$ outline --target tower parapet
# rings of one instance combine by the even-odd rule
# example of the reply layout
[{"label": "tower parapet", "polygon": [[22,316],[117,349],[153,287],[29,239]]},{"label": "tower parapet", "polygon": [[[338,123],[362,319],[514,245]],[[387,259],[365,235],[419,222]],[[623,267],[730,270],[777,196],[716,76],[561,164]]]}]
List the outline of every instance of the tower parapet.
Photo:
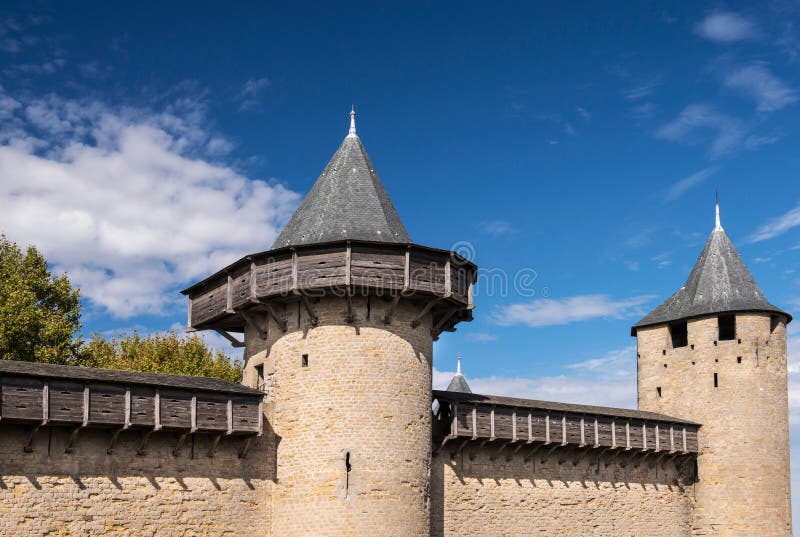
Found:
[{"label": "tower parapet", "polygon": [[272,496],[272,534],[284,537],[306,535],[332,536],[365,535],[428,536],[430,531],[431,385],[433,340],[445,331],[453,331],[458,322],[471,320],[471,287],[476,277],[476,266],[454,252],[413,245],[360,140],[351,114],[351,130],[270,251],[248,256],[184,291],[190,297],[189,326],[199,330],[214,329],[245,348],[244,383],[264,389],[266,418],[277,439],[277,479]]},{"label": "tower parapet", "polygon": [[720,224],[718,207],[716,225],[684,286],[632,328],[638,344],[638,401],[640,409],[668,414],[702,423],[695,508],[693,515],[693,535],[751,536],[755,535],[788,536],[792,534],[790,493],[786,325],[792,317],[767,301]]}]

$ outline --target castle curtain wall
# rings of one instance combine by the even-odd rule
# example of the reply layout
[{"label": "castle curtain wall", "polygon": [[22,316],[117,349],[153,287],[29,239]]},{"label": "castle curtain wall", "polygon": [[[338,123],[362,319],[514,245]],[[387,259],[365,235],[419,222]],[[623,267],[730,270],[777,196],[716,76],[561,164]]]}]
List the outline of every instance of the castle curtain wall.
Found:
[{"label": "castle curtain wall", "polygon": [[450,450],[443,449],[433,457],[431,473],[431,533],[432,537],[578,535],[605,537],[685,537],[691,534],[691,513],[693,502],[692,468],[640,456],[624,455],[620,458],[559,448],[549,454],[540,451],[528,459],[521,452],[511,456],[490,444],[477,449],[468,445],[452,459]]},{"label": "castle curtain wall", "polygon": [[46,535],[207,536],[230,535],[269,535],[270,499],[274,476],[275,451],[268,434],[253,440],[246,458],[238,458],[245,438],[222,438],[212,458],[207,455],[211,446],[211,435],[188,436],[178,456],[172,455],[179,437],[173,432],[156,432],[149,439],[146,455],[137,455],[141,433],[132,431],[121,434],[111,455],[107,453],[111,431],[93,429],[81,431],[71,453],[64,453],[70,430],[63,428],[42,428],[35,435],[31,454],[23,451],[30,428],[5,424],[0,430],[0,535]]}]

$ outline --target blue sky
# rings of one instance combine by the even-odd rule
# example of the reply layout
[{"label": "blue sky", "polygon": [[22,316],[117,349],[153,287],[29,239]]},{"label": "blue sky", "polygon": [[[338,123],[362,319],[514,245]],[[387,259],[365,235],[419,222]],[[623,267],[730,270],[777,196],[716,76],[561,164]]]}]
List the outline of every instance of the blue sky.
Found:
[{"label": "blue sky", "polygon": [[[436,344],[436,383],[445,382],[459,352],[475,388],[513,395],[630,406],[635,405],[635,353],[628,326],[681,286],[713,225],[714,188],[719,187],[723,224],[770,301],[793,312],[800,303],[800,204],[798,130],[800,123],[800,2],[776,2],[627,2],[613,8],[595,2],[546,5],[367,3],[220,6],[200,3],[40,3],[34,8],[4,2],[0,17],[0,229],[13,240],[37,246],[83,290],[85,333],[179,328],[185,320],[185,302],[176,291],[244,254],[266,249],[346,134],[350,104],[357,106],[359,133],[415,242],[443,248],[468,245],[477,264],[490,273],[525,279],[523,292],[478,286],[475,320]],[[800,381],[792,379],[792,413],[800,416]],[[793,353],[790,368],[800,372],[800,357]],[[795,329],[790,347],[800,349]]]}]

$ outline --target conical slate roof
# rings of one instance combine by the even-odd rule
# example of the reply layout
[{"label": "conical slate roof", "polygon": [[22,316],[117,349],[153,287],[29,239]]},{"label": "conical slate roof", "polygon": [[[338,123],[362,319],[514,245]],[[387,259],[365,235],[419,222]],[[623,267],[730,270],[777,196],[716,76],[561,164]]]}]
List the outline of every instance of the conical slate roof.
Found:
[{"label": "conical slate roof", "polygon": [[346,240],[360,240],[393,243],[411,243],[410,238],[400,218],[374,168],[355,130],[354,112],[351,112],[351,124],[350,131],[302,203],[278,237],[272,248]]},{"label": "conical slate roof", "polygon": [[766,299],[722,227],[717,216],[717,224],[707,241],[684,286],[632,327],[632,336],[637,328],[692,317],[710,314],[739,311],[759,311],[780,313],[791,320],[791,316],[770,303]]},{"label": "conical slate roof", "polygon": [[451,380],[446,389],[449,392],[472,393],[472,392],[465,378],[461,372],[461,361],[460,357],[458,358],[457,373]]}]

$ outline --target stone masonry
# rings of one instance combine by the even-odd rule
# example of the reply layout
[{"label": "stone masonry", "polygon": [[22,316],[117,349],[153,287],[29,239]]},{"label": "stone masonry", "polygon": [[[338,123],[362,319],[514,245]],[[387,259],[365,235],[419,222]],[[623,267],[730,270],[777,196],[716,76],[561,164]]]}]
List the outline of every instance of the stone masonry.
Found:
[{"label": "stone masonry", "polygon": [[737,313],[736,318],[736,339],[719,341],[717,315],[688,320],[688,346],[672,348],[668,326],[662,325],[638,329],[638,380],[639,408],[682,417],[702,423],[695,508],[692,521],[693,535],[787,537],[791,535],[791,513],[789,464],[786,326],[782,318],[758,313]]},{"label": "stone masonry", "polygon": [[401,299],[389,326],[382,321],[390,302],[380,297],[354,297],[355,322],[344,323],[347,305],[342,297],[327,296],[311,304],[320,322],[313,328],[306,309],[298,302],[287,306],[288,329],[285,335],[271,319],[266,342],[250,329],[247,334],[246,382],[255,385],[255,366],[263,364],[269,394],[266,415],[278,438],[278,473],[272,501],[272,536],[427,536],[429,531],[429,470],[431,446],[431,320],[428,314],[415,329],[410,324],[421,308],[417,303]]}]

